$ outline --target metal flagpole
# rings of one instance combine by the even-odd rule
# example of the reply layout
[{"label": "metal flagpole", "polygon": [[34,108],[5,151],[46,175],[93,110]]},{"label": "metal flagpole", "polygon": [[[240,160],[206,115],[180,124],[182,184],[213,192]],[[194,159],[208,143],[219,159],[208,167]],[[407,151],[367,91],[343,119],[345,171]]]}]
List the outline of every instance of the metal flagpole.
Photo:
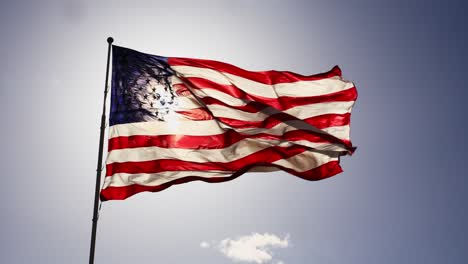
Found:
[{"label": "metal flagpole", "polygon": [[94,264],[94,258],[95,248],[96,236],[98,217],[99,195],[101,178],[102,166],[103,153],[104,135],[106,123],[106,101],[108,90],[108,80],[109,72],[110,56],[111,48],[113,41],[113,37],[107,38],[108,46],[107,62],[106,71],[105,85],[104,94],[103,109],[101,119],[100,134],[99,147],[97,167],[96,172],[97,172],[96,177],[95,193],[94,204],[94,208],[92,222],[92,230],[91,239],[89,260],[89,264]]}]

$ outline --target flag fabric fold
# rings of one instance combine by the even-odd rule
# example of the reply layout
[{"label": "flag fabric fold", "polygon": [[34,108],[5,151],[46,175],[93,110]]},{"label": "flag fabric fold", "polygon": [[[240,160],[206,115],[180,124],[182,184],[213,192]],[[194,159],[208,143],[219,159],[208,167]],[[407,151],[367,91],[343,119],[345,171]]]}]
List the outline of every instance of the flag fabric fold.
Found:
[{"label": "flag fabric fold", "polygon": [[350,140],[350,123],[351,111],[358,95],[354,84],[342,78],[340,69],[336,66],[329,72],[308,76],[285,71],[273,71],[255,72],[244,70],[232,65],[216,61],[196,59],[164,57],[142,53],[113,45],[111,101],[108,152],[104,185],[101,191],[101,201],[124,199],[143,191],[160,191],[173,185],[198,180],[209,182],[221,182],[231,180],[248,171],[263,171],[282,170],[307,180],[320,180],[340,173],[339,157],[353,153],[355,149]]}]

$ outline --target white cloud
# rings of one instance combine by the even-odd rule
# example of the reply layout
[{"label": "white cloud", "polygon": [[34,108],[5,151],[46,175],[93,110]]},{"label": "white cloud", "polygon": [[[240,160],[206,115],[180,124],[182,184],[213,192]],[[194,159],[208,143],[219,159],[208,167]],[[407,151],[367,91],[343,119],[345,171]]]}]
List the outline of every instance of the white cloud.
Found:
[{"label": "white cloud", "polygon": [[210,246],[211,245],[207,242],[205,241],[203,241],[200,243],[200,247],[203,248],[209,248]]},{"label": "white cloud", "polygon": [[[266,233],[262,234],[254,233],[250,235],[239,237],[236,239],[227,238],[218,243],[213,243],[213,248],[217,249],[227,257],[236,262],[245,262],[261,264],[266,263],[272,263],[273,257],[272,248],[287,248],[289,245],[289,237],[287,236],[283,239],[273,234]],[[199,245],[203,248],[207,248],[210,247],[210,243],[203,242]],[[278,264],[285,264],[281,260],[275,263]],[[218,244],[215,247],[214,244]]]}]

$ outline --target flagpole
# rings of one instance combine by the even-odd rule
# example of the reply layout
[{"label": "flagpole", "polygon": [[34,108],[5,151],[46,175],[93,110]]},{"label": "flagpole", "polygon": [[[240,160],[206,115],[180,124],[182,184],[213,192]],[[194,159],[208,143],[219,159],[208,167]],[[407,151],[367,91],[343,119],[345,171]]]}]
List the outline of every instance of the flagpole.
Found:
[{"label": "flagpole", "polygon": [[113,41],[113,37],[107,37],[108,47],[106,73],[105,84],[103,105],[103,109],[101,117],[100,135],[98,155],[97,169],[95,190],[94,205],[92,224],[91,242],[90,247],[89,264],[94,264],[94,258],[96,237],[97,225],[98,220],[99,216],[98,215],[99,197],[101,177],[103,153],[104,135],[106,123],[106,101],[108,90],[108,80],[109,72],[110,56],[111,48]]}]

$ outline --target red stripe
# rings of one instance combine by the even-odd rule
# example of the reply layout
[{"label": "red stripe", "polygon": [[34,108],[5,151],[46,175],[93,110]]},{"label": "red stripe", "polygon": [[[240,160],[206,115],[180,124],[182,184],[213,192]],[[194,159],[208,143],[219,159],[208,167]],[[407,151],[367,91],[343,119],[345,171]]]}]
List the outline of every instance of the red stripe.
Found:
[{"label": "red stripe", "polygon": [[[261,133],[254,135],[244,135],[232,130],[228,130],[223,134],[200,136],[178,135],[169,135],[149,136],[138,135],[125,137],[125,136],[116,137],[109,139],[108,151],[127,148],[151,147],[172,148],[199,149],[216,149],[225,148],[242,140],[248,138],[254,138],[290,140],[300,140],[297,136],[303,136],[302,140],[306,140],[313,142],[328,142],[319,136],[310,133],[298,130],[288,132],[282,135],[277,136]],[[349,124],[350,114],[336,115],[327,115],[319,116],[304,120],[308,123],[320,129],[332,126],[343,126]],[[343,140],[345,146],[351,146],[351,142]]]},{"label": "red stripe", "polygon": [[166,171],[175,171],[184,170],[197,171],[210,170],[233,171],[241,170],[243,167],[260,162],[263,162],[269,164],[278,160],[291,157],[310,149],[311,148],[296,145],[289,147],[280,147],[274,146],[253,153],[245,157],[228,162],[192,162],[180,160],[164,159],[140,162],[132,162],[112,163],[106,165],[106,176],[111,176],[116,173],[156,173]]},{"label": "red stripe", "polygon": [[342,126],[349,125],[350,123],[350,119],[351,115],[350,113],[346,113],[344,114],[329,114],[317,116],[305,119],[304,120],[304,121],[313,126],[319,129],[322,129],[330,127],[338,126]]},{"label": "red stripe", "polygon": [[314,181],[324,179],[335,175],[343,171],[342,170],[338,161],[331,161],[316,168],[303,172],[298,172],[276,165],[258,163],[244,168],[241,170],[228,177],[219,177],[207,178],[192,176],[178,179],[156,186],[144,186],[135,184],[123,187],[108,187],[101,191],[101,201],[114,200],[122,200],[141,192],[156,192],[161,191],[173,185],[185,183],[198,180],[210,183],[224,182],[232,180],[236,178],[256,166],[269,166],[278,168],[304,179]]},{"label": "red stripe", "polygon": [[182,135],[168,135],[148,136],[138,135],[125,137],[123,136],[109,139],[108,150],[110,151],[118,149],[130,148],[147,147],[154,146],[164,148],[174,148],[197,149],[218,149],[227,147],[247,137],[246,136],[242,136],[238,133],[232,130],[228,130],[226,133],[215,135],[198,136]]},{"label": "red stripe", "polygon": [[[284,113],[279,113],[272,115],[268,116],[265,120],[259,121],[247,121],[221,117],[217,119],[226,124],[236,129],[255,128],[267,128],[269,129],[281,123],[285,123],[289,121],[300,120],[289,115]],[[345,114],[330,114],[313,117],[303,120],[301,120],[317,128],[321,129],[332,126],[341,126],[349,124],[349,113]],[[323,135],[313,132],[309,132],[318,135]],[[336,140],[331,140],[329,141],[333,142]]]},{"label": "red stripe", "polygon": [[[293,107],[298,106],[317,103],[349,101],[355,101],[357,98],[357,91],[355,86],[345,90],[328,94],[316,96],[295,97],[287,96],[283,96],[276,98],[270,98],[249,94],[238,88],[232,85],[224,85],[201,78],[191,77],[193,78],[183,78],[194,89],[213,89],[227,94],[235,98],[238,98],[248,102],[250,101],[264,104],[280,110],[286,110]],[[183,84],[175,84],[176,89],[178,94],[188,94],[187,90],[190,90]],[[212,101],[217,104],[227,104],[211,97],[198,98],[207,103],[206,101]],[[240,110],[244,111],[242,106],[235,106]]]},{"label": "red stripe", "polygon": [[172,58],[168,58],[168,63],[172,66],[189,66],[212,69],[214,70],[232,74],[258,82],[270,85],[282,83],[287,83],[301,81],[308,81],[319,80],[336,76],[341,76],[341,70],[338,66],[334,66],[330,71],[318,74],[306,76],[287,71],[248,71],[227,63],[210,60],[170,57]]},{"label": "red stripe", "polygon": [[209,112],[204,108],[195,108],[197,109],[192,109],[184,111],[174,111],[178,114],[190,120],[197,121],[207,120],[211,120],[214,119],[211,113]]}]

